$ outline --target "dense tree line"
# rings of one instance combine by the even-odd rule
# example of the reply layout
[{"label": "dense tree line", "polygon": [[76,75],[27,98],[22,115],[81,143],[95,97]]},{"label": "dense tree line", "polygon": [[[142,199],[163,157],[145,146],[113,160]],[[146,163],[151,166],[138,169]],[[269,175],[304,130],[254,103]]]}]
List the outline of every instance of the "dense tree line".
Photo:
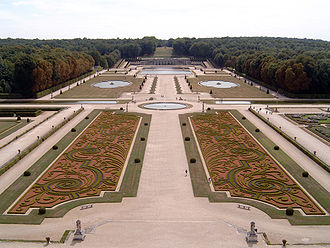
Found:
[{"label": "dense tree line", "polygon": [[153,54],[158,44],[158,40],[154,37],[145,37],[142,39],[88,39],[42,40],[36,39],[32,40],[24,39],[0,39],[0,93],[19,93],[26,97],[32,96],[36,93],[77,77],[92,69],[93,66],[100,66],[104,68],[108,68],[112,67],[122,58],[135,58],[140,56]]},{"label": "dense tree line", "polygon": [[327,41],[303,39],[276,38],[256,37],[246,37],[232,38],[226,37],[224,38],[196,39],[194,38],[178,38],[173,41],[173,49],[176,54],[182,56],[191,56],[197,58],[204,59],[208,58],[220,67],[231,67],[238,71],[265,83],[272,88],[279,88],[290,93],[313,93],[330,94],[330,82],[329,78],[330,68],[330,43]]},{"label": "dense tree line", "polygon": [[83,53],[74,51],[70,51],[60,48],[51,48],[48,46],[44,46],[39,48],[28,45],[24,46],[4,46],[0,47],[0,93],[19,93],[27,97],[33,96],[38,92],[47,89],[71,79],[75,78],[91,70],[94,64],[94,60],[90,55]]},{"label": "dense tree line", "polygon": [[153,54],[157,46],[172,46],[175,54],[179,56],[187,56],[197,59],[209,59],[216,65],[220,67],[232,67],[237,71],[265,83],[270,87],[292,93],[319,93],[330,94],[329,70],[330,66],[330,45],[328,41],[301,39],[254,37],[225,38],[206,38],[202,39],[190,38],[181,38],[165,40],[158,40],[154,37],[145,37],[141,39],[72,39],[54,40],[0,39],[0,92],[15,93],[22,92],[26,96],[73,78],[94,66],[101,66],[106,69],[113,66],[122,58],[134,58],[141,56]]}]

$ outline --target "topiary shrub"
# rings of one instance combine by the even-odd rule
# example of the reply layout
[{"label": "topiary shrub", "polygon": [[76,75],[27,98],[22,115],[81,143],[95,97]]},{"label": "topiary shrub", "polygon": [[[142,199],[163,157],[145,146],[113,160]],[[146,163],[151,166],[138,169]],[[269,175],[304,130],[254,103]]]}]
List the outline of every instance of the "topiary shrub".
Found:
[{"label": "topiary shrub", "polygon": [[190,163],[196,163],[196,159],[195,158],[191,158],[190,161]]},{"label": "topiary shrub", "polygon": [[292,207],[288,207],[286,210],[286,215],[291,216],[294,214],[294,211]]},{"label": "topiary shrub", "polygon": [[190,137],[185,137],[185,141],[190,141]]},{"label": "topiary shrub", "polygon": [[148,123],[144,123],[144,126],[148,126]]},{"label": "topiary shrub", "polygon": [[210,111],[212,109],[209,107],[208,106],[207,111]]},{"label": "topiary shrub", "polygon": [[39,214],[42,215],[46,213],[46,208],[44,207],[40,207],[38,211]]},{"label": "topiary shrub", "polygon": [[182,123],[182,126],[186,126],[186,123]]},{"label": "topiary shrub", "polygon": [[213,92],[214,91],[210,90],[209,94],[213,94]]},{"label": "topiary shrub", "polygon": [[89,116],[86,116],[85,119],[89,119]]},{"label": "topiary shrub", "polygon": [[73,128],[72,127],[71,132],[76,132],[76,130],[77,129]]},{"label": "topiary shrub", "polygon": [[244,120],[247,118],[244,116],[241,118]]},{"label": "topiary shrub", "polygon": [[145,141],[145,138],[143,137],[142,136],[140,140],[142,141]]},{"label": "topiary shrub", "polygon": [[257,128],[256,130],[255,128],[255,132],[259,132],[261,131]]},{"label": "topiary shrub", "polygon": [[140,163],[140,159],[139,158],[135,158],[134,162],[136,163]]},{"label": "topiary shrub", "polygon": [[26,121],[27,121],[28,124],[30,121],[30,119],[28,117]]},{"label": "topiary shrub", "polygon": [[26,177],[31,175],[31,172],[29,171],[24,171],[23,175],[26,176]]},{"label": "topiary shrub", "polygon": [[302,172],[302,174],[303,177],[308,177],[309,175],[310,174],[306,171]]},{"label": "topiary shrub", "polygon": [[279,146],[275,145],[277,146],[274,146],[274,150],[279,150]]},{"label": "topiary shrub", "polygon": [[17,115],[17,121],[20,121],[21,119],[20,115]]},{"label": "topiary shrub", "polygon": [[123,107],[120,107],[120,110],[123,110]]},{"label": "topiary shrub", "polygon": [[56,146],[55,144],[52,148],[53,150],[57,150],[58,148],[57,144]]}]

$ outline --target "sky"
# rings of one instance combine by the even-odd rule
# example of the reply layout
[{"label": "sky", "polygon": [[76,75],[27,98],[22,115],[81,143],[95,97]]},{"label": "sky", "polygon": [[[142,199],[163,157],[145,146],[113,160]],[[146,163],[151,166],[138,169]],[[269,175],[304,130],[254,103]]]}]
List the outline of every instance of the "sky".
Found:
[{"label": "sky", "polygon": [[165,39],[183,37],[194,37],[198,38],[217,37],[263,36],[320,39],[330,41],[330,0],[278,0],[274,1],[260,0],[169,0],[162,1],[152,0],[0,0],[0,38],[56,39],[73,38],[142,38],[146,36],[154,36],[159,39]]}]

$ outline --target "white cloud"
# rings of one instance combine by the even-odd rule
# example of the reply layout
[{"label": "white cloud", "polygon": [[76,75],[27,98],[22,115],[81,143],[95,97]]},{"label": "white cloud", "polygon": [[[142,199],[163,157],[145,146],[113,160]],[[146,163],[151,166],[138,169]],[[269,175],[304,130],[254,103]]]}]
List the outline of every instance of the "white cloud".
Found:
[{"label": "white cloud", "polygon": [[5,0],[6,3],[0,1],[0,20],[5,20],[13,29],[9,31],[6,26],[0,24],[0,31],[1,35],[9,32],[18,37],[25,35],[29,38],[51,38],[96,37],[115,38],[142,37],[146,35],[153,35],[160,38],[180,37],[185,36],[193,37],[236,36],[278,36],[318,38],[330,40],[329,26],[330,20],[327,12],[330,6],[327,0],[315,0],[311,2],[307,0],[280,0],[276,1],[252,0],[203,0],[168,0],[163,2],[150,0],[36,0]]}]

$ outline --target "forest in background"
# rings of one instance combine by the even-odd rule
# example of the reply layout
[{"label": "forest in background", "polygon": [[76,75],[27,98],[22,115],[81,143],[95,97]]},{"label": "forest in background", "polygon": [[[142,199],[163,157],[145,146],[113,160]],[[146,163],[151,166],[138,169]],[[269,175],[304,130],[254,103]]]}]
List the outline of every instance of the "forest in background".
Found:
[{"label": "forest in background", "polygon": [[189,56],[201,59],[210,59],[217,67],[232,67],[235,71],[254,79],[275,90],[281,89],[281,92],[298,95],[303,94],[312,97],[329,97],[330,91],[330,82],[329,78],[330,68],[330,44],[328,41],[305,39],[258,37],[241,37],[235,38],[226,37],[222,38],[211,38],[207,39],[181,38],[172,41],[174,53],[181,56]]},{"label": "forest in background", "polygon": [[146,37],[142,39],[94,39],[49,40],[6,39],[0,39],[0,92],[3,98],[12,94],[19,94],[23,97],[35,97],[37,93],[49,89],[80,76],[92,70],[94,66],[100,66],[106,69],[112,67],[122,58],[135,58],[139,56],[153,54],[156,48],[157,43],[157,39],[153,37]]},{"label": "forest in background", "polygon": [[100,66],[104,68],[111,68],[120,58],[135,59],[140,56],[152,55],[157,46],[164,46],[173,47],[174,56],[184,56],[199,60],[209,59],[216,67],[229,67],[241,74],[259,82],[270,88],[291,96],[324,97],[330,98],[330,82],[329,78],[330,64],[330,45],[328,41],[304,39],[257,37],[191,38],[181,38],[165,40],[159,40],[154,37],[145,37],[141,39],[70,39],[54,40],[0,39],[0,93],[19,93],[26,97],[33,97],[36,93],[77,77],[89,71],[95,66]]}]

